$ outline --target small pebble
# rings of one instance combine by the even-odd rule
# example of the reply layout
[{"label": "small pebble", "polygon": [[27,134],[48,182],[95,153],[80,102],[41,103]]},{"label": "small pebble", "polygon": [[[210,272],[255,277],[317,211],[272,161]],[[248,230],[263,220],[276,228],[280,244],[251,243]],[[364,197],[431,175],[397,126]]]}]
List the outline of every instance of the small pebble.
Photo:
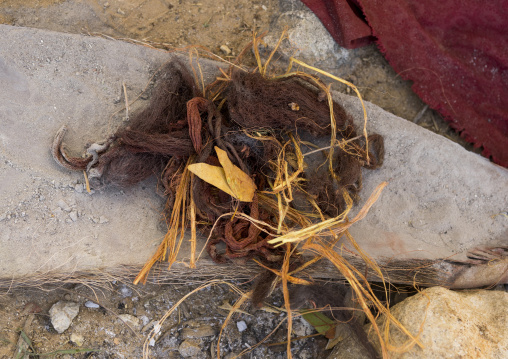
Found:
[{"label": "small pebble", "polygon": [[76,333],[72,333],[70,337],[70,341],[77,345],[79,347],[83,345],[84,341],[84,337],[81,335]]},{"label": "small pebble", "polygon": [[142,315],[138,318],[143,322],[141,323],[145,326],[150,322],[149,318],[145,315]]},{"label": "small pebble", "polygon": [[108,223],[109,221],[109,219],[103,216],[100,216],[99,221],[100,224]]},{"label": "small pebble", "polygon": [[246,325],[245,321],[240,321],[236,323],[237,325],[237,329],[238,327],[239,332],[242,332],[246,330],[247,328],[247,323]]},{"label": "small pebble", "polygon": [[202,326],[195,328],[184,328],[181,333],[182,338],[186,339],[189,338],[200,338],[212,336],[216,335],[216,332],[212,326],[208,325],[202,325]]},{"label": "small pebble", "polygon": [[124,322],[135,329],[139,329],[140,328],[142,323],[140,319],[132,315],[128,314],[120,314],[118,317]]},{"label": "small pebble", "polygon": [[220,48],[221,51],[227,55],[231,54],[231,49],[226,45],[221,45]]},{"label": "small pebble", "polygon": [[178,350],[180,354],[181,355],[186,358],[197,358],[201,351],[201,346],[197,343],[191,340],[185,340],[185,341],[181,343],[178,349]]},{"label": "small pebble", "polygon": [[99,306],[98,304],[91,301],[86,301],[84,305],[85,307],[95,309],[100,308],[100,304]]},{"label": "small pebble", "polygon": [[84,188],[83,184],[78,183],[78,184],[75,185],[74,188],[77,193],[83,193],[84,189]]},{"label": "small pebble", "polygon": [[131,297],[133,293],[131,289],[125,285],[121,287],[119,291],[120,291],[121,295],[125,298],[126,297]]},{"label": "small pebble", "polygon": [[71,210],[71,209],[68,204],[64,201],[63,200],[59,200],[57,204],[58,204],[58,205],[63,211],[70,212]]},{"label": "small pebble", "polygon": [[64,332],[71,324],[73,319],[78,315],[79,311],[79,304],[74,302],[64,301],[59,301],[53,305],[49,311],[50,317],[51,322],[55,330],[60,334]]},{"label": "small pebble", "polygon": [[78,218],[78,215],[76,211],[71,211],[69,214],[70,219],[74,222],[76,222]]}]

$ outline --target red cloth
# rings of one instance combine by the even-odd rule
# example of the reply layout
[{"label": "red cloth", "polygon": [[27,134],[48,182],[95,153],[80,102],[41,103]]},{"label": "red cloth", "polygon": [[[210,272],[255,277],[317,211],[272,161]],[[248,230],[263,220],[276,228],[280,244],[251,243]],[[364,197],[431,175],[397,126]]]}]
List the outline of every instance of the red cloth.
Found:
[{"label": "red cloth", "polygon": [[[404,78],[414,82],[412,89],[432,108],[438,110],[463,137],[477,147],[483,146],[483,155],[508,168],[508,0],[477,1],[473,0],[361,0],[357,3],[353,0],[302,0],[306,5],[316,13],[336,41],[343,47],[352,48],[364,45],[371,39],[370,35],[374,35],[380,48],[394,69]],[[365,17],[373,32],[366,32]]]}]

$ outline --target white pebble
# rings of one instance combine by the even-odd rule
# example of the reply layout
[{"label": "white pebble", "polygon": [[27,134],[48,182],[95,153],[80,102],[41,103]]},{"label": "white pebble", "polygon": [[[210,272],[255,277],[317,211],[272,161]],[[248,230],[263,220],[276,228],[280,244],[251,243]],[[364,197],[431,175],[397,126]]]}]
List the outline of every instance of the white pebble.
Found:
[{"label": "white pebble", "polygon": [[237,329],[238,327],[239,332],[242,332],[246,330],[247,328],[247,323],[246,325],[245,321],[240,321],[236,323],[237,325]]},{"label": "white pebble", "polygon": [[98,304],[91,301],[86,301],[88,302],[85,302],[84,306],[88,308],[91,308],[95,309],[100,308],[100,304],[99,306]]},{"label": "white pebble", "polygon": [[133,293],[133,292],[130,288],[126,286],[122,286],[120,289],[120,291],[121,295],[125,298],[126,297],[131,297]]}]

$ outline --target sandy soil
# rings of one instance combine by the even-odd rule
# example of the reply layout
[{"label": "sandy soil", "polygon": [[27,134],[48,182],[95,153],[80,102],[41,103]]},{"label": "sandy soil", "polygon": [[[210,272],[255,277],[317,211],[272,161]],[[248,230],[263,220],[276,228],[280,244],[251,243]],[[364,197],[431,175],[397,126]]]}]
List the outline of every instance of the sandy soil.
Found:
[{"label": "sandy soil", "polygon": [[[196,0],[192,1],[180,0],[0,0],[0,23],[59,31],[112,37],[167,48],[180,48],[189,45],[200,45],[224,56],[234,57],[250,40],[252,31],[269,30],[283,12],[305,10],[304,6],[296,0]],[[0,358],[11,358],[18,344],[19,328],[23,328],[38,353],[47,353],[62,349],[94,348],[101,351],[90,354],[71,353],[54,355],[65,358],[141,358],[141,349],[147,333],[169,308],[190,289],[188,285],[168,285],[130,288],[128,284],[117,282],[104,289],[93,289],[78,284],[44,292],[37,288],[13,291],[0,297]],[[231,305],[238,296],[225,286],[218,286],[191,297],[164,325],[153,349],[153,357],[181,358],[182,342],[202,349],[193,357],[210,358],[215,347],[218,331],[228,311],[217,308],[227,302]],[[398,78],[373,45],[372,46],[355,51],[348,66],[351,71],[347,78],[360,87],[366,99],[404,118],[413,119],[425,105],[410,91],[410,85]],[[253,315],[240,313],[228,328],[221,345],[227,358],[233,357],[242,350],[254,345],[272,330],[281,319],[279,314],[260,310]],[[59,335],[51,326],[48,315],[49,307],[59,300],[75,301],[81,304],[80,313],[70,329]],[[298,358],[315,358],[326,356],[323,347],[325,341],[321,336],[294,342],[294,355]],[[456,139],[438,115],[429,109],[419,122],[430,129]],[[260,346],[248,357],[285,358],[285,345]],[[121,313],[135,316],[141,322],[130,325],[135,327],[135,335],[118,317]],[[305,336],[313,331],[302,322],[297,321],[294,328],[298,336]],[[185,328],[210,329],[213,334],[195,338]],[[284,324],[270,339],[271,344],[285,340]],[[84,303],[90,300],[99,302],[102,307],[98,309],[84,307]],[[276,296],[270,301],[274,306],[282,306],[280,295]],[[248,329],[240,332],[235,324],[244,320]]]}]

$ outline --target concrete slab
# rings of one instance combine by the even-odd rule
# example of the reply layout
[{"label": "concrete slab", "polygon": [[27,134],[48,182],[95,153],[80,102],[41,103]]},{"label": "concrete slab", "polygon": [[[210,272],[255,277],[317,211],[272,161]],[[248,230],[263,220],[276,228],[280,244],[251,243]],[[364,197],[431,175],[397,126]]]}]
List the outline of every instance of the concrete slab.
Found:
[{"label": "concrete slab", "polygon": [[[116,41],[23,28],[0,26],[0,129],[0,278],[12,278],[14,283],[43,275],[55,278],[66,273],[113,271],[124,264],[137,269],[152,255],[165,231],[159,222],[163,201],[154,191],[155,183],[150,181],[129,190],[106,188],[92,195],[83,192],[82,175],[57,167],[49,151],[53,136],[63,123],[71,129],[66,137],[70,152],[83,153],[83,144],[103,140],[123,122],[123,103],[123,82],[131,101],[145,88],[151,76],[171,55],[165,52]],[[389,185],[366,219],[354,226],[351,232],[363,248],[389,270],[413,263],[428,263],[431,279],[455,286],[475,286],[500,280],[507,282],[508,219],[506,215],[508,199],[508,170],[499,167],[445,139],[386,112],[367,103],[371,131],[384,135],[387,155],[383,169],[365,172],[363,199],[382,181],[388,181]],[[361,122],[362,116],[357,98],[337,94],[337,99]],[[399,271],[394,280],[411,283],[414,272]],[[232,275],[239,273],[233,266],[215,266],[217,272]],[[314,269],[321,276],[336,277],[338,272],[324,267]],[[203,67],[209,76],[216,71],[218,64],[203,61]],[[182,265],[175,268],[179,275],[192,273]],[[200,269],[212,265],[210,259],[200,261]],[[477,253],[474,262],[469,258],[472,252]],[[145,100],[140,99],[134,106],[141,106]]]}]

